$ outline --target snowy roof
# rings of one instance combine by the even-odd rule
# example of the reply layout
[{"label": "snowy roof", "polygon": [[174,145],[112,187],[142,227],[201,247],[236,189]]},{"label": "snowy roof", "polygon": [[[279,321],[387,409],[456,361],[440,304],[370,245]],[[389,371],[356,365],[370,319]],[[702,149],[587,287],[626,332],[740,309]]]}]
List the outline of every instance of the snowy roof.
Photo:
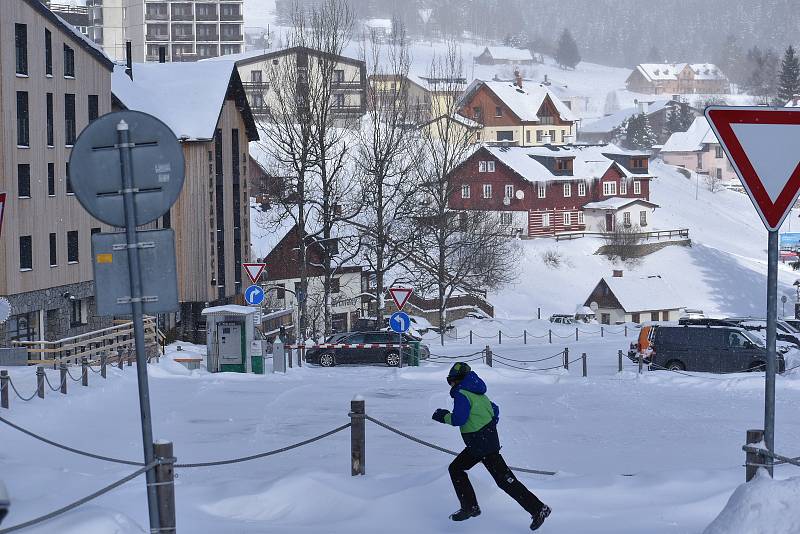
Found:
[{"label": "snowy roof", "polygon": [[[647,157],[645,153],[622,150],[612,144],[602,146],[590,145],[542,146],[532,147],[510,147],[488,146],[482,147],[498,160],[523,178],[531,182],[544,181],[566,181],[600,179],[615,162],[608,155],[626,155]],[[539,161],[537,157],[573,159],[573,171],[571,175],[555,175],[549,168]],[[650,175],[633,175],[622,166],[616,166],[627,176],[635,176],[642,179],[649,179]]]},{"label": "snowy roof", "polygon": [[604,277],[603,279],[626,313],[648,311],[680,309],[684,304],[674,289],[659,275],[637,277],[633,276],[625,277]]},{"label": "snowy roof", "polygon": [[[606,116],[596,121],[585,124],[581,127],[581,132],[588,133],[603,133],[610,132],[624,123],[628,119],[640,113],[638,105],[633,107],[626,108]],[[646,114],[649,115],[656,113],[664,109],[674,101],[667,99],[662,100],[658,100],[648,103]]]},{"label": "snowy roof", "polygon": [[652,208],[659,207],[659,206],[649,201],[638,198],[612,197],[600,201],[588,203],[583,206],[583,210],[618,210],[633,204],[641,204]]},{"label": "snowy roof", "polygon": [[[306,51],[311,55],[327,55],[327,53],[306,47],[296,46],[268,50],[260,49],[246,51],[235,54],[226,55],[203,59],[199,62],[220,62],[233,61],[239,66],[262,62],[275,58],[296,53],[300,51]],[[335,57],[337,62],[352,64],[362,64],[361,60],[345,55],[343,54]],[[358,53],[358,50],[353,51]]]},{"label": "snowy roof", "polygon": [[[662,81],[677,80],[678,74],[686,68],[688,63],[666,64],[659,64],[646,63],[637,65],[636,70],[650,81]],[[716,65],[709,63],[688,64],[687,66],[693,70],[695,79],[708,80],[726,80],[725,76]]]},{"label": "snowy roof", "polygon": [[278,206],[267,212],[263,211],[258,203],[251,199],[250,206],[250,225],[251,245],[254,255],[259,258],[265,258],[296,225],[295,218]]},{"label": "snowy roof", "polygon": [[466,103],[481,86],[485,86],[504,102],[508,108],[524,122],[539,122],[538,112],[546,98],[550,99],[561,119],[565,121],[573,121],[577,120],[570,109],[553,93],[545,85],[534,83],[523,84],[522,89],[512,82],[502,81],[491,81],[475,80],[469,85],[461,99],[461,104]]},{"label": "snowy roof", "polygon": [[692,124],[686,132],[677,132],[673,133],[661,149],[661,152],[694,152],[703,150],[703,144],[720,144],[712,130],[707,120],[703,115],[694,119]]},{"label": "snowy roof", "polygon": [[530,50],[504,46],[489,46],[491,47],[486,47],[483,53],[488,53],[496,60],[519,61],[533,61],[533,57]]},{"label": "snowy roof", "polygon": [[[127,109],[145,112],[155,116],[167,124],[177,137],[187,137],[189,141],[213,139],[222,108],[235,70],[234,61],[210,62],[145,63],[133,65],[133,80],[126,74],[124,65],[116,65],[112,77],[112,93]],[[244,119],[250,123],[249,137],[258,137],[251,116]],[[245,112],[249,114],[249,109],[244,101]]]},{"label": "snowy roof", "polygon": [[372,18],[374,19],[368,19],[364,21],[363,25],[369,28],[392,30],[392,19]]},{"label": "snowy roof", "polygon": [[219,314],[232,315],[248,315],[253,314],[259,311],[259,308],[246,306],[234,305],[223,305],[214,307],[206,308],[200,313],[203,315]]}]

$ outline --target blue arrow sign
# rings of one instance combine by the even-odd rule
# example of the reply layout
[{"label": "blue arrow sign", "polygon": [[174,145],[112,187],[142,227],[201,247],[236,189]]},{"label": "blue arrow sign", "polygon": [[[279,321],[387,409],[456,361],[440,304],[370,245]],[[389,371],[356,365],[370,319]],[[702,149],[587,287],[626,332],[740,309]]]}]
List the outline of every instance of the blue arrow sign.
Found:
[{"label": "blue arrow sign", "polygon": [[257,306],[263,303],[265,297],[265,293],[263,289],[259,286],[255,285],[251,285],[245,290],[244,295],[245,301],[250,305]]},{"label": "blue arrow sign", "polygon": [[407,313],[400,311],[393,313],[389,322],[392,330],[397,333],[404,333],[408,331],[410,327],[411,323],[410,317]]}]

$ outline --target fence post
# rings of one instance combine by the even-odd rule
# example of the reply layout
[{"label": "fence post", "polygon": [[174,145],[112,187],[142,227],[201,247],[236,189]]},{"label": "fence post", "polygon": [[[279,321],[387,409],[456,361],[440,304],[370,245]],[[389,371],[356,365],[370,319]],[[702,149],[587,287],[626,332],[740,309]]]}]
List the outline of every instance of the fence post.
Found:
[{"label": "fence post", "polygon": [[365,401],[358,396],[351,401],[351,409],[350,413],[351,421],[351,476],[361,475],[365,475]]},{"label": "fence post", "polygon": [[641,352],[639,352],[638,355],[638,373],[641,374],[643,369],[643,356]]},{"label": "fence post", "polygon": [[549,328],[548,333],[549,343],[552,344],[552,330],[550,329]]},{"label": "fence post", "polygon": [[60,365],[60,377],[61,383],[60,392],[63,394],[67,394],[67,364],[62,362]]},{"label": "fence post", "polygon": [[101,377],[105,379],[107,374],[106,369],[107,360],[107,356],[105,352],[103,353],[102,353],[100,358],[101,360]]},{"label": "fence post", "polygon": [[118,363],[118,367],[121,371],[123,368],[123,363],[124,363],[123,359],[123,355],[121,349],[118,349],[117,351]]},{"label": "fence post", "polygon": [[128,353],[127,354],[127,366],[132,366],[133,360],[133,354],[132,350],[129,349]]},{"label": "fence post", "polygon": [[623,367],[623,352],[622,350],[618,350],[618,372],[622,373]]},{"label": "fence post", "polygon": [[564,369],[569,370],[569,349],[565,348],[563,353],[564,363],[563,365]]},{"label": "fence post", "polygon": [[[746,482],[748,482],[755,477],[759,467],[760,467],[764,464],[762,455],[756,453],[748,452],[747,451],[745,464],[746,470]],[[764,431],[759,429],[752,429],[746,431],[746,445],[753,445],[762,442],[764,437]]]},{"label": "fence post", "polygon": [[175,500],[174,483],[174,466],[175,458],[173,455],[173,443],[168,441],[158,440],[153,445],[154,455],[156,459],[162,462],[155,466],[156,492],[158,504],[159,516],[159,533],[176,534]]},{"label": "fence post", "polygon": [[9,376],[7,370],[0,370],[0,407],[7,409],[9,408]]},{"label": "fence post", "polygon": [[628,329],[627,325],[624,325],[624,335],[627,339],[628,335]]},{"label": "fence post", "polygon": [[587,377],[587,357],[586,352],[582,353],[582,371],[583,377]]},{"label": "fence post", "polygon": [[81,357],[82,375],[82,386],[88,386],[88,360],[86,356]]},{"label": "fence post", "polygon": [[492,358],[492,353],[491,349],[489,345],[488,344],[485,348],[485,353],[484,351],[485,358],[485,362],[489,367],[493,367]]},{"label": "fence post", "polygon": [[287,353],[288,363],[288,368],[293,368],[293,350],[290,344],[288,347]]},{"label": "fence post", "polygon": [[526,328],[523,332],[523,344],[527,344],[527,331]]},{"label": "fence post", "polygon": [[539,307],[537,307],[537,319],[541,320],[541,308]]},{"label": "fence post", "polygon": [[602,325],[600,330],[601,338],[605,337],[604,336],[604,328]]},{"label": "fence post", "polygon": [[44,388],[44,366],[38,366],[36,371],[37,383],[37,396],[43,400],[45,395]]},{"label": "fence post", "polygon": [[498,330],[498,343],[499,345],[502,344],[502,331],[500,330]]},{"label": "fence post", "polygon": [[469,332],[469,344],[472,345],[473,343],[473,333],[471,329]]},{"label": "fence post", "polygon": [[575,329],[575,340],[578,341],[579,334],[579,330],[577,326]]}]

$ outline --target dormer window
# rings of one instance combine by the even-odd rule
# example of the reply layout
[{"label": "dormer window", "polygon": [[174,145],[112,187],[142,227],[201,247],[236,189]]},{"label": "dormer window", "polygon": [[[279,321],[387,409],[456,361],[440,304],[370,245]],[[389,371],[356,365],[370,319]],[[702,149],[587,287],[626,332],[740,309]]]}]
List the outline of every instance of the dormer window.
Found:
[{"label": "dormer window", "polygon": [[645,168],[645,159],[643,158],[632,158],[631,161],[631,167],[634,169],[641,169]]},{"label": "dormer window", "polygon": [[569,165],[568,160],[564,159],[556,159],[556,170],[560,171],[564,171],[569,170]]}]

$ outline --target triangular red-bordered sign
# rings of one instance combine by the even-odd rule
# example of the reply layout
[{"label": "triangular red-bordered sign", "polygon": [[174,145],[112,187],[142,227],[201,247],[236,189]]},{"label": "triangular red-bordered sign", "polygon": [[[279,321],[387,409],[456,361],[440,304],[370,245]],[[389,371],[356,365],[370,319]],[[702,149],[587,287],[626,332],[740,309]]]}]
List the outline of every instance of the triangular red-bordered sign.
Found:
[{"label": "triangular red-bordered sign", "polygon": [[712,106],[706,109],[705,115],[765,225],[770,230],[778,230],[800,193],[800,109],[783,108]]},{"label": "triangular red-bordered sign", "polygon": [[242,263],[242,266],[246,272],[253,284],[257,284],[260,277],[265,270],[266,264],[264,263]]},{"label": "triangular red-bordered sign", "polygon": [[410,296],[413,292],[413,288],[393,287],[389,289],[389,291],[394,302],[398,309],[398,310],[402,310],[404,306],[407,302]]}]

